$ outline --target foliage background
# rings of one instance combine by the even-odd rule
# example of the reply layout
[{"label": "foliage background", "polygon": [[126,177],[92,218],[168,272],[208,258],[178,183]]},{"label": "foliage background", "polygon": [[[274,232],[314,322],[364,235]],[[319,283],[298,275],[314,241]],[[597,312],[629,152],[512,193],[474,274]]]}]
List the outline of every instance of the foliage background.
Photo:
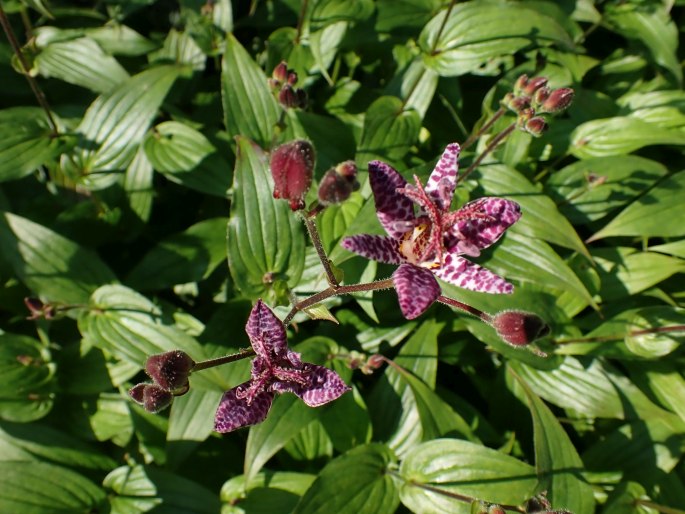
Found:
[{"label": "foliage background", "polygon": [[[6,39],[0,40],[0,296],[0,512],[39,513],[470,512],[456,494],[515,506],[545,489],[553,506],[578,513],[684,510],[685,385],[682,350],[685,255],[684,193],[685,95],[682,88],[683,1],[394,0],[153,1],[54,2],[5,0],[1,3],[23,47],[23,53],[51,108],[58,134],[36,102]],[[512,308],[534,311],[549,321],[553,333],[539,344],[548,358],[506,346],[485,324],[439,305],[412,323],[400,318],[392,291],[329,303],[340,325],[298,317],[289,338],[308,360],[329,361],[355,390],[322,409],[308,409],[288,395],[279,398],[265,424],[224,436],[210,432],[220,393],[247,378],[246,361],[203,372],[192,379],[192,389],[162,415],[149,415],[126,398],[127,387],[144,378],[141,369],[147,355],[180,347],[198,360],[247,346],[243,327],[253,300],[260,296],[274,306],[287,285],[303,296],[325,288],[318,260],[286,203],[272,201],[265,151],[296,136],[311,139],[317,150],[316,178],[341,160],[355,159],[362,172],[370,159],[381,158],[405,173],[426,177],[446,143],[464,139],[497,109],[499,100],[521,73],[548,76],[552,86],[576,89],[575,103],[540,140],[516,131],[457,191],[458,202],[484,195],[506,196],[522,204],[524,218],[479,260],[517,284],[514,296],[488,296],[445,286],[445,293],[489,312]],[[344,235],[380,231],[367,185],[341,206],[331,207],[318,218],[324,245],[349,282],[387,277],[393,269],[351,256],[336,244]],[[311,98],[307,110],[283,110],[267,87],[267,75],[285,59]],[[345,367],[342,357],[352,351],[380,352],[396,362],[366,377]],[[26,295],[67,307],[56,321],[26,321]],[[472,148],[461,157],[467,165],[476,155]],[[514,117],[505,116],[494,129],[504,128]],[[277,281],[263,284],[266,271]]]}]

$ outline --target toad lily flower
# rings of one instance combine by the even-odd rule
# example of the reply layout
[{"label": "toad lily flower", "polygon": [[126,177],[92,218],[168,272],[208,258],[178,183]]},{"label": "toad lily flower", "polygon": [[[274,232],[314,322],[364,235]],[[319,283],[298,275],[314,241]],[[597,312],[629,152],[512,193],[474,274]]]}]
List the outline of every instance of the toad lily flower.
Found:
[{"label": "toad lily flower", "polygon": [[285,327],[269,308],[260,299],[253,309],[247,322],[246,329],[256,356],[252,362],[251,379],[244,383],[224,393],[215,416],[215,431],[223,433],[229,432],[241,427],[260,423],[265,419],[271,406],[275,393],[291,392],[298,396],[309,406],[314,407],[322,405],[336,399],[350,389],[337,373],[325,367],[300,361],[300,355],[288,348]]},{"label": "toad lily flower", "polygon": [[[456,211],[449,211],[457,180],[459,144],[448,145],[424,187],[415,175],[415,185],[411,185],[392,167],[381,161],[369,162],[369,175],[378,217],[388,236],[362,234],[345,238],[341,243],[343,247],[364,257],[388,264],[400,264],[392,276],[402,313],[410,320],[419,316],[440,296],[440,287],[435,277],[468,290],[499,294],[513,292],[513,286],[498,275],[467,260],[460,255],[475,257],[501,237],[505,230],[519,219],[521,214],[519,204],[500,198],[482,198],[469,202]],[[414,203],[419,207],[415,214]]]}]

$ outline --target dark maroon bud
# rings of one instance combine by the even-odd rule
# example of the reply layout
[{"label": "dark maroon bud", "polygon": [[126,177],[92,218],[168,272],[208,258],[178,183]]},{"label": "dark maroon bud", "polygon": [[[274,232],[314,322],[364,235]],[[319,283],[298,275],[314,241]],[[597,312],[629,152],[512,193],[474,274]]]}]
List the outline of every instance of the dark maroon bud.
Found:
[{"label": "dark maroon bud", "polygon": [[162,389],[162,388],[154,384],[147,384],[143,391],[143,406],[146,411],[152,413],[157,413],[166,408],[172,403],[174,395],[170,391]]},{"label": "dark maroon bud", "polygon": [[189,375],[195,365],[194,360],[184,352],[179,350],[175,350],[151,356],[146,360],[145,371],[154,381],[159,386],[163,389],[173,392],[177,390],[187,388]]},{"label": "dark maroon bud", "polygon": [[287,80],[288,76],[288,69],[286,61],[281,61],[274,69],[272,73],[272,77],[274,81],[278,83],[279,85],[283,83]]},{"label": "dark maroon bud", "polygon": [[526,85],[523,89],[523,93],[529,96],[531,96],[539,89],[547,85],[548,79],[544,77],[535,77],[530,79]]},{"label": "dark maroon bud", "polygon": [[144,396],[144,388],[151,384],[140,383],[131,388],[128,393],[132,400],[141,405],[143,404]]},{"label": "dark maroon bud", "polygon": [[540,137],[547,129],[548,125],[544,119],[540,117],[533,117],[525,123],[524,128],[527,132],[536,137]]},{"label": "dark maroon bud", "polygon": [[533,96],[533,102],[532,100],[533,105],[537,108],[545,102],[549,96],[551,92],[550,88],[544,86],[537,90]]},{"label": "dark maroon bud", "polygon": [[325,174],[320,183],[318,191],[319,202],[324,205],[327,205],[340,203],[348,199],[352,192],[358,189],[359,185],[356,179],[357,168],[354,161],[347,161],[331,169]]},{"label": "dark maroon bud", "polygon": [[574,90],[570,88],[560,88],[552,91],[547,99],[542,104],[542,111],[550,113],[558,113],[568,108],[572,102],[574,97]]},{"label": "dark maroon bud", "polygon": [[374,369],[378,369],[385,362],[385,358],[382,355],[378,354],[373,354],[368,358],[367,363],[368,366]]},{"label": "dark maroon bud", "polygon": [[308,96],[305,90],[297,88],[295,92],[297,96],[298,103],[297,107],[301,108],[305,108],[307,106],[308,100]]},{"label": "dark maroon bud", "polygon": [[515,83],[514,88],[514,93],[517,97],[518,96],[528,84],[529,80],[529,77],[525,74],[521,74],[523,75],[519,76]]},{"label": "dark maroon bud", "polygon": [[525,506],[526,513],[536,513],[544,511],[547,511],[551,509],[551,504],[547,498],[546,499],[545,492],[526,501]]},{"label": "dark maroon bud", "polygon": [[298,77],[296,72],[289,70],[287,76],[287,84],[291,86],[293,86],[297,83]]},{"label": "dark maroon bud", "polygon": [[278,100],[281,105],[287,108],[299,107],[300,102],[297,93],[291,86],[286,84],[280,89],[278,96]]},{"label": "dark maroon bud", "polygon": [[500,312],[493,318],[491,323],[502,340],[513,346],[525,346],[531,343],[535,340],[548,334],[549,332],[549,327],[538,315],[524,311],[510,310]]},{"label": "dark maroon bud", "polygon": [[335,169],[339,174],[347,179],[356,181],[356,178],[358,170],[355,161],[349,160],[341,163],[336,166]]},{"label": "dark maroon bud", "polygon": [[298,210],[305,207],[304,197],[311,185],[315,159],[314,147],[307,140],[298,140],[286,143],[274,149],[271,155],[270,167],[274,183],[273,197],[289,200],[291,209]]}]

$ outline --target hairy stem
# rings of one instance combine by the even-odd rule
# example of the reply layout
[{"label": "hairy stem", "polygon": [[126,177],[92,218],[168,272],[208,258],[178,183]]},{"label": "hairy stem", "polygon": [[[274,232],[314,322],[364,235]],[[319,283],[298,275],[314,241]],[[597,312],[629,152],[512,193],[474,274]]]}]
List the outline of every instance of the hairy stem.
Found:
[{"label": "hairy stem", "polygon": [[304,215],[304,222],[311,240],[315,248],[320,261],[325,271],[329,286],[336,288],[340,285],[336,278],[331,267],[331,262],[328,258],[322,244],[318,231],[314,217],[310,217],[309,215]]},{"label": "hairy stem", "polygon": [[478,317],[484,321],[488,323],[491,321],[492,317],[491,315],[476,308],[466,304],[454,299],[440,295],[437,300],[437,301],[444,304],[458,309],[474,315]]},{"label": "hairy stem", "polygon": [[236,353],[203,361],[197,362],[191,372],[195,372],[225,364],[254,356],[255,352],[251,347],[246,349],[243,349]]}]

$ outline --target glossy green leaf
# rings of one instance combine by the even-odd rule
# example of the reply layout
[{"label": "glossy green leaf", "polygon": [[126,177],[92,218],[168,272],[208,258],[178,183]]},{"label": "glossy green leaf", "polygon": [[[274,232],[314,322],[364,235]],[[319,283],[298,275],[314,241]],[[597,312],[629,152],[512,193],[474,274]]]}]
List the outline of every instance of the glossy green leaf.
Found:
[{"label": "glossy green leaf", "polygon": [[359,445],[370,442],[372,434],[370,415],[362,397],[357,388],[353,386],[353,391],[339,398],[322,409],[320,419],[335,449],[341,452],[347,451]]},{"label": "glossy green leaf", "polygon": [[629,115],[664,128],[681,128],[685,126],[685,93],[681,90],[666,90],[668,91],[633,92],[623,96],[617,101],[622,107],[621,114]]},{"label": "glossy green leaf", "polygon": [[531,497],[537,488],[538,481],[533,467],[508,455],[475,443],[454,439],[438,439],[417,445],[406,455],[400,466],[400,474],[405,480],[400,491],[401,502],[414,512],[420,512],[428,514],[446,513],[455,514],[467,514],[471,512],[471,505],[450,496],[454,494],[478,499],[487,502],[516,505]]},{"label": "glossy green leaf", "polygon": [[222,63],[221,85],[225,124],[230,136],[240,135],[253,140],[263,147],[269,146],[272,142],[274,128],[280,114],[280,109],[267,84],[267,77],[233,35],[229,34],[226,39],[226,46]]},{"label": "glossy green leaf", "polygon": [[261,469],[268,460],[299,432],[315,419],[317,415],[316,411],[308,406],[294,395],[289,394],[276,397],[266,420],[262,423],[250,428],[245,453],[244,470],[246,481],[249,483]]},{"label": "glossy green leaf", "polygon": [[290,209],[287,201],[273,199],[272,181],[269,171],[266,155],[248,139],[239,137],[234,180],[234,193],[231,208],[231,217],[228,227],[228,246],[229,268],[236,285],[245,296],[256,298],[265,293],[264,275],[269,273],[293,286],[297,284],[302,274],[304,261],[304,238],[303,229],[296,215]]},{"label": "glossy green leaf", "polygon": [[415,110],[419,115],[421,119],[425,118],[427,111],[433,100],[438,85],[439,77],[436,71],[428,67],[421,58],[415,58],[404,71],[401,76],[397,77],[388,87],[390,93],[403,99],[405,103],[405,108]]},{"label": "glossy green leaf", "polygon": [[[123,286],[104,286],[95,291],[90,300],[90,309],[79,318],[79,328],[84,337],[94,345],[110,353],[117,358],[143,367],[148,356],[176,349],[187,352],[196,362],[206,359],[205,351],[197,341],[174,325],[168,324],[158,307],[141,295]],[[215,368],[210,368],[190,377],[191,387],[221,391],[229,389],[221,373]]]},{"label": "glossy green leaf", "polygon": [[610,222],[598,232],[594,234],[590,240],[596,240],[607,237],[618,236],[666,237],[685,236],[685,226],[680,222],[679,217],[682,211],[682,199],[685,192],[685,171],[681,171],[662,180],[658,185],[629,205]]},{"label": "glossy green leaf", "polygon": [[49,163],[56,158],[61,152],[59,141],[51,137],[52,130],[43,111],[37,108],[29,107],[15,107],[7,109],[0,110],[0,182],[18,179],[30,174],[41,166]]},{"label": "glossy green leaf", "polygon": [[106,54],[102,49],[92,38],[82,37],[76,39],[54,42],[41,49],[34,61],[34,65],[42,76],[56,78],[72,84],[86,88],[98,93],[106,93],[127,80],[129,76],[125,69],[112,57]]},{"label": "glossy green leaf", "polygon": [[154,190],[153,185],[154,171],[142,148],[139,148],[134,158],[126,171],[124,178],[123,186],[126,193],[130,209],[140,221],[148,222],[152,209]]},{"label": "glossy green leaf", "polygon": [[404,102],[397,97],[383,96],[373,102],[366,112],[362,134],[356,159],[365,170],[369,160],[379,159],[392,163],[402,158],[417,140],[421,123],[417,111],[405,109]]},{"label": "glossy green leaf", "polygon": [[645,505],[643,505],[637,501],[647,499],[645,488],[636,482],[622,482],[610,493],[603,511],[606,514],[653,514],[655,510]]},{"label": "glossy green leaf", "polygon": [[229,164],[219,156],[215,147],[202,133],[186,124],[174,121],[166,121],[154,127],[144,140],[143,147],[146,155],[155,170],[165,175],[169,180],[204,193],[218,196],[225,197],[231,183],[231,170]]},{"label": "glossy green leaf", "polygon": [[636,197],[649,188],[668,173],[666,167],[655,161],[632,155],[591,158],[579,161],[553,173],[546,185],[558,200],[560,210],[572,223],[583,224],[601,219],[609,213],[630,202]]},{"label": "glossy green leaf", "polygon": [[[637,373],[640,375],[644,375],[651,392],[656,396],[661,404],[664,405],[679,416],[681,420],[685,422],[685,378],[676,365],[663,360],[654,364],[650,363],[649,367],[639,366]],[[635,376],[636,370],[631,366],[631,377]]]},{"label": "glossy green leaf", "polygon": [[424,59],[429,67],[433,68],[442,76],[455,76],[486,71],[493,61],[497,61],[527,47],[536,46],[557,45],[563,48],[572,48],[572,43],[570,37],[563,28],[552,19],[536,10],[526,8],[515,3],[491,2],[482,1],[461,3],[438,14],[425,26],[419,37],[419,44],[424,54]]},{"label": "glossy green leaf", "polygon": [[638,40],[648,48],[655,62],[669,71],[678,83],[682,83],[682,67],[677,55],[678,41],[678,27],[670,17],[666,7],[658,3],[649,3],[642,5],[628,3],[628,4],[611,5],[607,8],[603,21],[613,30],[627,38]]},{"label": "glossy green leaf", "polygon": [[199,222],[180,233],[172,235],[160,241],[158,245],[151,249],[131,271],[126,281],[129,286],[138,290],[162,289],[189,282],[198,282],[206,278],[215,270],[218,265],[226,259],[226,249],[225,232],[228,218],[213,218]]},{"label": "glossy green leaf", "polygon": [[53,405],[56,384],[55,375],[56,367],[47,348],[34,339],[27,336],[3,333],[0,336],[0,419],[19,422],[27,422],[42,418],[50,411]]},{"label": "glossy green leaf", "polygon": [[581,159],[627,154],[646,146],[657,145],[685,145],[685,134],[681,131],[665,129],[633,117],[614,117],[603,119],[596,119],[582,124],[575,129],[571,135],[571,143],[570,150],[573,155]]},{"label": "glossy green leaf", "polygon": [[91,481],[85,477],[67,468],[39,462],[0,462],[0,511],[10,513],[35,514],[64,514],[76,512],[88,512],[100,510],[105,502],[105,492]]},{"label": "glossy green leaf", "polygon": [[424,26],[443,5],[440,0],[377,0],[376,5],[378,13],[376,25],[376,29],[382,32],[388,31],[408,29],[419,29]]},{"label": "glossy green leaf", "polygon": [[180,64],[186,64],[196,71],[200,71],[204,70],[206,61],[206,56],[200,47],[195,41],[188,31],[182,32],[173,29],[169,31],[161,49],[150,55],[153,61],[167,62],[171,61]]},{"label": "glossy green leaf", "polygon": [[87,36],[93,39],[109,54],[131,56],[142,55],[152,50],[157,47],[156,43],[146,38],[128,26],[117,23],[109,23],[103,26],[84,30]]},{"label": "glossy green leaf", "polygon": [[[47,425],[0,422],[0,460],[28,460],[32,461],[45,460],[64,465],[99,470],[108,470],[115,467],[115,461],[94,447],[69,434],[55,429]],[[21,452],[22,458],[9,458],[14,451]]]},{"label": "glossy green leaf", "polygon": [[387,469],[394,463],[395,457],[390,449],[380,444],[369,444],[357,447],[329,462],[321,471],[294,510],[294,514],[320,514],[334,512],[341,514],[393,514],[399,503],[398,490],[392,477],[387,473]]},{"label": "glossy green leaf", "polygon": [[532,184],[521,174],[514,169],[504,165],[491,165],[486,167],[481,166],[472,176],[488,195],[503,197],[516,201],[520,204],[523,215],[516,225],[518,233],[545,240],[550,243],[570,248],[586,255],[587,250],[571,224],[557,209],[553,201]]},{"label": "glossy green leaf", "polygon": [[49,229],[25,218],[9,213],[5,213],[0,219],[0,243],[3,249],[3,256],[11,265],[17,275],[32,291],[46,300],[68,304],[81,304],[86,303],[90,295],[98,286],[116,281],[116,277],[94,252],[81,246]]},{"label": "glossy green leaf", "polygon": [[165,65],[151,68],[132,77],[111,91],[99,97],[90,105],[77,129],[81,136],[81,140],[71,160],[64,161],[64,165],[76,176],[82,177],[85,185],[96,189],[105,187],[117,181],[121,173],[131,162],[136,152],[164,99],[182,69],[176,66]]},{"label": "glossy green leaf", "polygon": [[673,242],[652,246],[648,249],[651,251],[666,254],[685,259],[685,239]]},{"label": "glossy green leaf", "polygon": [[223,505],[221,514],[267,514],[271,512],[292,512],[300,498],[311,485],[316,476],[311,474],[292,472],[264,472],[257,475],[247,484],[243,475],[237,476],[224,483],[220,494]]},{"label": "glossy green leaf", "polygon": [[103,486],[108,490],[110,495],[109,499],[113,512],[146,512],[153,509],[162,512],[196,514],[217,514],[220,509],[220,503],[216,494],[195,482],[165,470],[144,466],[137,465],[132,467],[122,466],[112,471],[103,481]]},{"label": "glossy green leaf", "polygon": [[[655,306],[641,309],[631,317],[626,327],[628,331],[625,339],[626,347],[637,356],[648,358],[657,358],[665,356],[680,347],[685,340],[685,310],[680,308],[668,306]],[[669,327],[678,329],[669,331]]]},{"label": "glossy green leaf", "polygon": [[533,393],[524,381],[520,381],[529,403],[529,407],[533,419],[535,452],[536,458],[536,469],[541,482],[541,488],[547,492],[547,497],[554,507],[560,509],[567,509],[575,514],[594,514],[594,501],[592,488],[582,476],[583,464],[571,440],[555,416],[539,397]]},{"label": "glossy green leaf", "polygon": [[600,295],[605,302],[621,298],[627,295],[635,294],[657,284],[675,274],[685,270],[685,262],[681,259],[674,258],[666,255],[647,251],[641,252],[629,247],[605,247],[590,250],[592,254],[601,282]]}]

